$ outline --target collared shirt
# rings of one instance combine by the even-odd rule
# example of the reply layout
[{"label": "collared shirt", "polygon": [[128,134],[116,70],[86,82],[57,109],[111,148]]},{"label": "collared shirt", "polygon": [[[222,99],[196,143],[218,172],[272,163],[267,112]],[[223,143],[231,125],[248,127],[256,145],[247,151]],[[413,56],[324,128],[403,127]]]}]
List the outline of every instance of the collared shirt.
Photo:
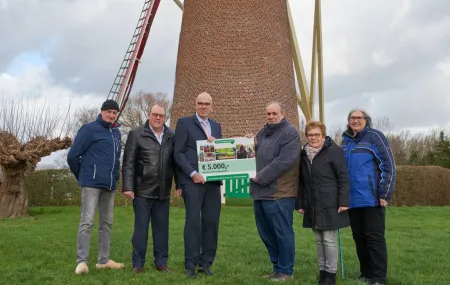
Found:
[{"label": "collared shirt", "polygon": [[158,136],[157,132],[153,129],[151,125],[149,123],[149,126],[151,130],[157,139],[160,145],[162,144],[162,140],[164,133],[164,125],[162,128],[160,136]]},{"label": "collared shirt", "polygon": [[[203,127],[202,121],[203,122],[207,123],[206,124],[207,129],[208,127],[209,133],[210,135],[211,133],[211,126],[209,120],[209,119],[204,120],[196,113],[195,112],[196,117],[202,126]],[[194,170],[190,175],[190,177],[192,177],[198,172]]]},{"label": "collared shirt", "polygon": [[209,120],[210,119],[203,120],[196,112],[195,114],[198,120],[202,126],[203,128],[203,124],[202,124],[203,122],[206,123],[206,127],[208,128],[209,132],[210,135],[211,133],[211,126]]}]

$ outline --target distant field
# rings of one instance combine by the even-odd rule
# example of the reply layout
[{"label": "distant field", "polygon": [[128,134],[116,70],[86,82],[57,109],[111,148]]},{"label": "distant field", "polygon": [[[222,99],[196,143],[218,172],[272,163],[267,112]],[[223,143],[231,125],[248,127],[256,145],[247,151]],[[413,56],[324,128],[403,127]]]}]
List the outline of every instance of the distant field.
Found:
[{"label": "distant field", "polygon": [[[97,246],[96,224],[92,236],[90,263],[90,274],[86,276],[78,276],[74,275],[76,251],[76,235],[79,218],[79,207],[59,207],[31,208],[31,218],[15,220],[0,220],[0,284],[246,284],[273,284],[260,277],[272,269],[265,249],[257,233],[252,208],[241,204],[248,204],[249,200],[229,200],[232,204],[241,206],[225,206],[222,211],[218,255],[212,269],[217,274],[212,277],[201,276],[195,280],[186,279],[183,274],[183,242],[184,208],[171,208],[170,243],[169,267],[173,270],[168,275],[154,271],[152,265],[151,247],[149,247],[148,258],[144,274],[137,276],[133,274],[131,266],[131,237],[133,229],[133,213],[131,207],[116,207],[115,218],[112,237],[112,258],[127,265],[123,271],[101,271],[95,269]],[[450,285],[450,275],[448,266],[450,233],[450,207],[422,207],[400,208],[390,207],[387,212],[387,235],[389,255],[389,284],[408,285],[430,284],[435,285]],[[301,217],[295,214],[296,250],[295,280],[286,284],[314,284],[317,273],[315,243],[311,230],[301,229]],[[345,268],[345,280],[338,279],[338,284],[361,284],[355,281],[358,275],[357,261],[350,230],[346,229],[342,231]]]}]

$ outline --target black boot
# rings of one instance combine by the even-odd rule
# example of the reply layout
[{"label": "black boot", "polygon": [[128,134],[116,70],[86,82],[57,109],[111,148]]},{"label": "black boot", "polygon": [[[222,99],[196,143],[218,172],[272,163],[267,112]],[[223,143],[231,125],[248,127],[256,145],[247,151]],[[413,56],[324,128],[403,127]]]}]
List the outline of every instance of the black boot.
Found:
[{"label": "black boot", "polygon": [[336,273],[332,273],[326,272],[326,278],[324,282],[324,285],[336,285]]},{"label": "black boot", "polygon": [[319,285],[323,285],[326,278],[326,271],[324,270],[320,270],[319,275],[317,278],[318,283]]}]

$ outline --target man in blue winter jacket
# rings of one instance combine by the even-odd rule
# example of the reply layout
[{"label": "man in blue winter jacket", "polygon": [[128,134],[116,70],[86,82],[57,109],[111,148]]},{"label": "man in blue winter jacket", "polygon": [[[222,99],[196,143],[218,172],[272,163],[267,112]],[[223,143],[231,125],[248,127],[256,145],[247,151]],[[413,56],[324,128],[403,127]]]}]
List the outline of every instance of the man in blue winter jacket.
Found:
[{"label": "man in blue winter jacket", "polygon": [[81,127],[76,136],[67,158],[68,163],[81,188],[81,217],[77,239],[77,261],[76,274],[85,274],[89,272],[87,264],[89,252],[90,236],[97,207],[99,212],[99,234],[98,257],[96,268],[122,269],[124,264],[115,262],[109,258],[110,250],[110,235],[113,219],[114,198],[116,186],[119,176],[121,145],[121,133],[116,122],[119,110],[118,104],[113,100],[107,100],[102,105],[101,112],[95,121],[86,124]]}]

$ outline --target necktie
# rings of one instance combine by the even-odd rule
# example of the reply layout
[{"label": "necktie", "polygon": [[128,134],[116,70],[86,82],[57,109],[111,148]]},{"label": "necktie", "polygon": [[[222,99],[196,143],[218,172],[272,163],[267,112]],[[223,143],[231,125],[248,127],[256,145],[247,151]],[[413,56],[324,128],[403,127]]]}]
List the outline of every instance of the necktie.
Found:
[{"label": "necktie", "polygon": [[205,121],[201,121],[202,126],[208,138],[209,137],[211,136],[211,135],[209,131]]}]

